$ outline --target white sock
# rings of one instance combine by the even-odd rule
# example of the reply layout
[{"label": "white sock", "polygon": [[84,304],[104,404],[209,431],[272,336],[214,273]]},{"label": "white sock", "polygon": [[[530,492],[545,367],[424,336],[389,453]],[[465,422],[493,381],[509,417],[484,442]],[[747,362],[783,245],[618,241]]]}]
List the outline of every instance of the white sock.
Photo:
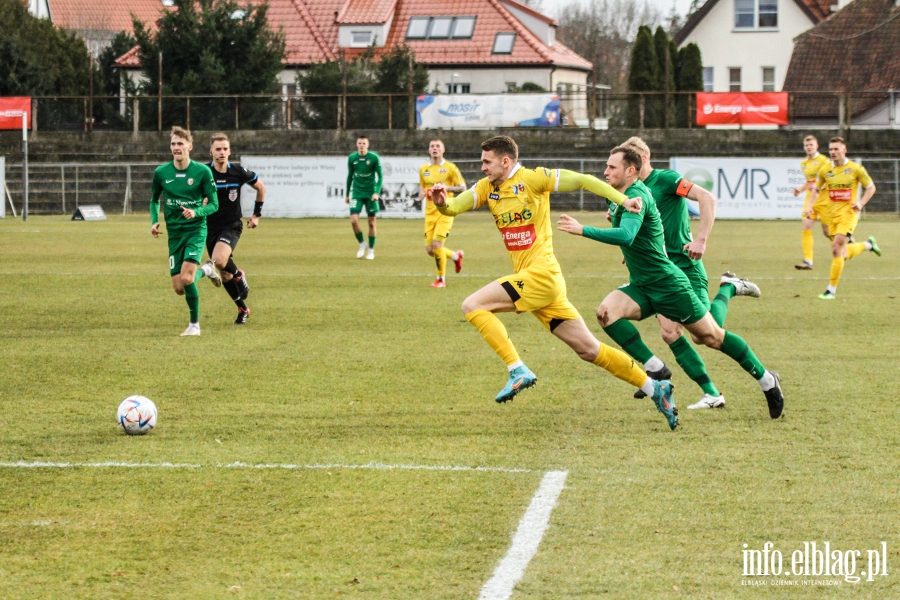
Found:
[{"label": "white sock", "polygon": [[453,252],[451,256],[451,260],[455,261],[458,260],[459,256],[458,257],[458,252]]},{"label": "white sock", "polygon": [[641,390],[649,397],[652,397],[655,392],[655,388],[654,385],[653,380],[648,377],[644,384],[641,386]]},{"label": "white sock", "polygon": [[767,371],[763,375],[758,381],[760,386],[763,391],[768,391],[775,387],[776,383],[775,379],[773,375]]},{"label": "white sock", "polygon": [[645,371],[658,371],[665,366],[663,362],[659,358],[654,355],[651,359],[644,363],[644,367]]},{"label": "white sock", "polygon": [[213,265],[207,263],[201,266],[201,270],[204,275],[205,276],[210,277],[212,273]]},{"label": "white sock", "polygon": [[829,285],[826,290],[832,294],[835,294],[836,292],[836,286]]},{"label": "white sock", "polygon": [[866,241],[864,243],[867,251],[871,251],[873,248],[871,242]]},{"label": "white sock", "polygon": [[517,368],[524,366],[524,363],[520,360],[512,364],[513,365],[508,365],[508,370],[511,372]]},{"label": "white sock", "polygon": [[363,242],[360,242],[360,246],[358,246],[362,249],[363,248],[367,248],[367,244],[364,240]]}]

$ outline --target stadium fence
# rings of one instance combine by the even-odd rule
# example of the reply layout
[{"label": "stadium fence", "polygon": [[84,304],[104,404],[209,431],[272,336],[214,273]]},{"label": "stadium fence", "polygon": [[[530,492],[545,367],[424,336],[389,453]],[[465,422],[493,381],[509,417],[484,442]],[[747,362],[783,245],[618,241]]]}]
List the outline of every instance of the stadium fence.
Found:
[{"label": "stadium fence", "polygon": [[[150,189],[153,173],[159,163],[29,163],[29,215],[72,214],[79,205],[101,205],[107,214],[126,214],[149,211]],[[870,212],[900,214],[900,159],[894,158],[866,159],[862,162],[877,186],[877,192],[866,208]],[[551,166],[602,176],[606,159],[540,158],[523,157],[522,162],[527,166]],[[6,188],[3,201],[7,203],[7,216],[20,215],[23,201],[22,164],[6,162]],[[599,199],[589,192],[554,193],[553,207],[558,210],[606,210]],[[468,183],[481,178],[480,160],[454,160]],[[655,168],[668,168],[668,160],[652,161]],[[9,210],[11,203],[16,211]]]}]

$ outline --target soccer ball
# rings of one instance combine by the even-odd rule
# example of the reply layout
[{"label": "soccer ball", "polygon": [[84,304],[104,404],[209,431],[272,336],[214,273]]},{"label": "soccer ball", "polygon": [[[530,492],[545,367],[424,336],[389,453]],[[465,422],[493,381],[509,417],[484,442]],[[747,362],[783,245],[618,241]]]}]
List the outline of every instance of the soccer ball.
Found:
[{"label": "soccer ball", "polygon": [[135,395],[127,398],[119,405],[117,413],[117,422],[128,435],[143,435],[150,432],[155,426],[157,419],[157,409],[154,403],[146,397]]}]

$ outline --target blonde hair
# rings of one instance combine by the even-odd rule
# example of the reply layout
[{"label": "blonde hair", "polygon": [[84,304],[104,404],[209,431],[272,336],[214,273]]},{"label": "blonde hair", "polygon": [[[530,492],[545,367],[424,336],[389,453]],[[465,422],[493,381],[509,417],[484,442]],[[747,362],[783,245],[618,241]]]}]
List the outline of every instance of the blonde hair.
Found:
[{"label": "blonde hair", "polygon": [[211,135],[210,140],[211,145],[218,141],[225,141],[230,143],[230,141],[226,134],[218,132]]},{"label": "blonde hair", "polygon": [[642,156],[646,156],[649,160],[651,153],[649,147],[640,137],[633,136],[620,145],[623,147],[629,147]]},{"label": "blonde hair", "polygon": [[812,141],[818,142],[817,138],[813,135],[807,135],[804,139],[803,141],[806,142],[811,140]]},{"label": "blonde hair", "polygon": [[173,136],[181,138],[192,144],[193,141],[192,136],[190,131],[183,128],[177,126],[173,126],[171,130],[171,136]]}]

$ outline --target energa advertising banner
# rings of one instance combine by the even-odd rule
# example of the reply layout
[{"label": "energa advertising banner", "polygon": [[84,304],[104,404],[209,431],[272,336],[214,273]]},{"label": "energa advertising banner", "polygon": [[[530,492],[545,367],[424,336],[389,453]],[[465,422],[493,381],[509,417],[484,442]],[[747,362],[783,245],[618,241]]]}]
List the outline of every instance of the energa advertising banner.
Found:
[{"label": "energa advertising banner", "polygon": [[473,129],[487,129],[505,127],[543,126],[558,126],[560,122],[560,96],[555,94],[512,94],[478,95],[450,94],[446,95],[422,95],[417,98],[416,115],[418,128]]},{"label": "energa advertising banner", "polygon": [[697,108],[696,125],[782,125],[788,123],[788,92],[758,92],[752,93],[729,92],[725,93],[696,93]]},{"label": "energa advertising banner", "polygon": [[[670,168],[689,180],[711,192],[717,198],[716,219],[800,219],[805,195],[793,196],[793,190],[806,182],[800,166],[800,159],[770,158],[714,158],[672,157],[670,161]],[[696,203],[689,201],[693,205],[692,212],[696,211]]]},{"label": "energa advertising banner", "polygon": [[[261,182],[267,187],[263,213],[263,217],[349,217],[349,208],[346,202],[347,157],[333,156],[243,156],[240,163],[243,167],[257,173]],[[381,156],[384,181],[380,198],[382,202],[380,217],[424,218],[423,206],[419,200],[419,185],[418,168],[429,161],[427,157],[399,157]],[[251,215],[257,194],[253,188],[244,186],[241,196],[242,209],[245,216]]]}]

